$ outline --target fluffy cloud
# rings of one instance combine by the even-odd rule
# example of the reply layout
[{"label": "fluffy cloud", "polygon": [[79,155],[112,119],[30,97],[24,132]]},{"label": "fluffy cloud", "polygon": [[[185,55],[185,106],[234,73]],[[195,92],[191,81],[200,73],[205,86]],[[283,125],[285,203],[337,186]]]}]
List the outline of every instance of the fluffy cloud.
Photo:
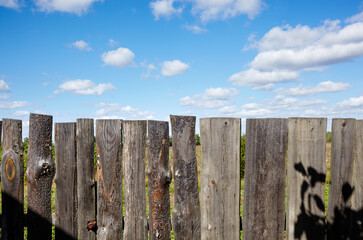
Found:
[{"label": "fluffy cloud", "polygon": [[207,31],[208,30],[197,25],[188,25],[188,24],[184,26],[186,30],[187,29],[189,31],[193,32],[195,34],[199,34]]},{"label": "fluffy cloud", "polygon": [[346,18],[346,22],[350,23],[355,22],[363,22],[363,12],[360,13],[351,17],[347,19]]},{"label": "fluffy cloud", "polygon": [[57,89],[54,93],[58,94],[58,93],[66,91],[69,91],[76,94],[85,95],[102,95],[105,91],[114,90],[115,88],[112,84],[108,83],[109,84],[100,84],[96,85],[95,83],[90,80],[85,80],[78,79],[74,80],[68,81],[60,85],[58,91]]},{"label": "fluffy cloud", "polygon": [[28,111],[16,111],[12,114],[15,116],[29,116],[30,112]]},{"label": "fluffy cloud", "polygon": [[162,68],[161,72],[163,76],[169,77],[182,74],[190,67],[188,64],[184,63],[179,60],[174,60],[170,61],[164,61],[162,64]]},{"label": "fluffy cloud", "polygon": [[135,65],[134,61],[133,60],[135,56],[133,52],[129,49],[120,47],[120,48],[106,52],[102,54],[102,59],[105,65],[116,66],[114,67],[123,68],[129,66]]},{"label": "fluffy cloud", "polygon": [[337,109],[349,109],[349,110],[361,108],[363,107],[363,96],[359,96],[361,97],[354,98],[350,98],[341,102],[337,103],[335,107]]},{"label": "fluffy cloud", "polygon": [[13,102],[0,102],[0,109],[9,109],[20,108],[25,107],[29,105],[29,103],[25,101],[15,101]]},{"label": "fluffy cloud", "polygon": [[10,87],[8,85],[4,80],[0,80],[0,92],[9,92],[10,91]]},{"label": "fluffy cloud", "polygon": [[183,8],[174,8],[173,3],[174,5],[174,0],[158,0],[150,3],[150,7],[152,10],[153,15],[154,13],[155,19],[156,20],[157,20],[161,17],[163,17],[168,18],[174,14],[179,14],[182,12]]},{"label": "fluffy cloud", "polygon": [[290,89],[277,89],[276,92],[280,94],[283,94],[293,96],[304,96],[308,95],[321,93],[336,92],[342,91],[347,89],[351,86],[350,85],[349,83],[337,82],[328,81],[324,81],[314,86],[308,86],[304,87],[303,85],[299,85],[298,87],[288,88]]},{"label": "fluffy cloud", "polygon": [[[153,119],[153,113],[148,111],[142,110],[128,106],[122,106],[116,103],[107,104],[105,103],[100,103],[95,106],[101,108],[94,114],[100,118],[118,118],[137,119]],[[121,115],[119,116],[114,116],[116,115]]]},{"label": "fluffy cloud", "polygon": [[20,8],[22,4],[21,4],[20,0],[0,0],[0,6],[14,9],[18,9]]},{"label": "fluffy cloud", "polygon": [[82,51],[91,51],[92,49],[87,42],[86,42],[82,40],[78,40],[80,41],[76,41],[72,43],[71,42],[71,46],[78,49]]},{"label": "fluffy cloud", "polygon": [[91,5],[95,2],[101,2],[104,0],[33,0],[33,1],[40,11],[49,12],[59,11],[62,12],[73,13],[78,15],[82,15],[82,14],[87,12]]},{"label": "fluffy cloud", "polygon": [[210,89],[206,89],[204,93],[191,96],[187,96],[180,99],[180,105],[186,107],[194,108],[205,109],[219,108],[224,107],[232,103],[233,101],[232,97],[238,95],[239,93],[238,89],[232,88],[208,88]]}]

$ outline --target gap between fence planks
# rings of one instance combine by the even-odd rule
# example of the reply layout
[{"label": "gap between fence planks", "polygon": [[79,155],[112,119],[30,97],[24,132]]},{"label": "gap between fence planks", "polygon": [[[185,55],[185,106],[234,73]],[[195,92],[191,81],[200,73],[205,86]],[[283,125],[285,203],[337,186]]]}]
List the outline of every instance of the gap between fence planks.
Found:
[{"label": "gap between fence planks", "polygon": [[247,119],[246,126],[245,168],[243,226],[243,238],[247,240],[262,239],[284,239],[285,211],[285,190],[286,168],[287,143],[288,137],[288,119]]},{"label": "gap between fence planks", "polygon": [[124,164],[125,210],[125,216],[124,239],[127,240],[132,240],[136,239],[141,240],[146,240],[148,239],[145,190],[145,162],[146,140],[147,121],[123,121],[123,133],[124,155]]},{"label": "gap between fence planks", "polygon": [[241,120],[236,118],[206,118],[200,120],[200,127],[202,152],[201,181],[201,240],[212,239],[231,239],[229,240],[239,239],[240,235],[240,217],[239,213],[240,207],[240,150],[241,128]]}]

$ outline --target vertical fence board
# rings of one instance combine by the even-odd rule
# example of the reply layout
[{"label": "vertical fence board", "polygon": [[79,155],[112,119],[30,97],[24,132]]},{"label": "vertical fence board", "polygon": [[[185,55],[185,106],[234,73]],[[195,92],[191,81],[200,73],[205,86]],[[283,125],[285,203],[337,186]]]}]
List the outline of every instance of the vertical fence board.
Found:
[{"label": "vertical fence board", "polygon": [[168,122],[158,121],[148,121],[148,138],[149,142],[148,155],[148,175],[149,183],[148,181],[149,199],[149,236],[150,240],[154,240],[158,239],[165,240],[170,240],[171,238],[170,232],[171,228],[170,223],[170,201],[169,186],[172,177],[170,168],[169,167],[169,129]]},{"label": "vertical fence board", "polygon": [[326,138],[327,120],[324,118],[289,118],[288,123],[288,161],[287,184],[287,239],[324,239],[325,231],[325,213],[324,203],[326,164]]},{"label": "vertical fence board", "polygon": [[22,134],[22,120],[4,119],[3,124],[4,129],[2,154],[1,169],[1,174],[2,178],[1,180],[2,202],[2,239],[24,239],[24,205],[23,207],[24,199],[24,174],[23,157]]},{"label": "vertical fence board", "polygon": [[96,195],[95,188],[94,165],[94,144],[95,140],[94,135],[94,119],[77,119],[77,129],[76,133],[77,137],[77,171],[78,205],[78,238],[84,240],[96,240],[96,231],[90,231],[87,227],[88,223],[96,221]]},{"label": "vertical fence board", "polygon": [[251,239],[284,239],[285,211],[285,190],[287,145],[288,135],[288,119],[247,119],[246,124],[246,146],[244,194],[243,229],[243,238],[248,240]]},{"label": "vertical fence board", "polygon": [[145,180],[145,161],[146,139],[146,130],[147,121],[123,121],[124,166],[125,207],[125,216],[124,239],[127,240],[132,240],[137,239],[144,240],[148,239],[146,211]]},{"label": "vertical fence board", "polygon": [[97,224],[98,228],[97,233],[97,239],[118,239],[122,240],[123,237],[122,232],[122,120],[96,120],[96,139],[98,159],[97,168],[98,181],[97,186]]},{"label": "vertical fence board", "polygon": [[355,119],[333,119],[332,124],[331,162],[330,175],[329,197],[328,206],[328,226],[333,226],[328,228],[328,239],[337,239],[343,236],[349,235],[351,224],[354,224],[348,219],[344,219],[348,216],[345,216],[344,208],[350,208],[351,204],[350,197],[352,185],[352,180],[354,159],[355,135],[356,124]]},{"label": "vertical fence board", "polygon": [[76,148],[76,123],[55,123],[55,151],[56,167],[57,165],[55,180],[56,185],[55,224],[55,235],[56,239],[78,239],[77,228],[77,177]]},{"label": "vertical fence board", "polygon": [[172,129],[173,168],[174,176],[174,183],[175,203],[172,216],[172,220],[174,235],[176,240],[183,239],[200,239],[200,211],[198,186],[197,165],[195,141],[195,122],[196,118],[192,116],[170,116]]},{"label": "vertical fence board", "polygon": [[353,185],[355,189],[353,193],[352,204],[352,209],[356,211],[358,211],[363,210],[363,120],[356,120],[356,131],[355,152],[354,162],[353,173]]},{"label": "vertical fence board", "polygon": [[30,114],[29,139],[29,147],[27,161],[27,175],[28,213],[28,239],[33,239],[37,240],[42,239],[51,239],[52,234],[51,203],[51,191],[52,183],[55,173],[54,161],[52,155],[52,116],[36,114]]},{"label": "vertical fence board", "polygon": [[205,119],[200,119],[200,126],[202,153],[201,182],[201,239],[239,239],[240,235],[240,216],[239,212],[240,208],[240,151],[241,129],[241,120],[236,118],[207,118]]}]

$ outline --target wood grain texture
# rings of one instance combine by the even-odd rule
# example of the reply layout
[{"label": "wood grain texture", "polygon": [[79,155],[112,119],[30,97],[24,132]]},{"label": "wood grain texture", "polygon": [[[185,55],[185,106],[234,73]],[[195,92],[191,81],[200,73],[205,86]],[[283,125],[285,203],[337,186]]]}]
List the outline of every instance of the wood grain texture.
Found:
[{"label": "wood grain texture", "polygon": [[78,235],[79,239],[90,240],[96,240],[96,232],[87,230],[87,226],[88,222],[96,220],[96,192],[94,172],[94,146],[95,142],[94,131],[94,119],[77,119],[77,129],[76,133],[77,137],[77,171],[78,205]]},{"label": "wood grain texture", "polygon": [[200,120],[200,126],[202,153],[201,180],[201,239],[231,239],[239,239],[240,235],[240,217],[239,213],[240,207],[240,150],[241,128],[241,120],[236,118],[206,118]]},{"label": "wood grain texture", "polygon": [[172,214],[172,220],[174,235],[176,240],[182,239],[186,240],[191,239],[200,239],[201,235],[200,226],[200,211],[198,186],[197,165],[195,143],[195,122],[196,118],[192,116],[171,116],[172,136],[173,162],[174,182],[175,205]]},{"label": "wood grain texture", "polygon": [[288,135],[288,119],[247,119],[246,124],[246,146],[244,194],[243,229],[243,238],[248,240],[257,239],[277,239],[284,240],[285,210],[285,196],[286,162]]},{"label": "wood grain texture", "polygon": [[148,135],[149,143],[148,154],[149,158],[148,165],[148,171],[149,209],[149,236],[150,240],[155,240],[159,239],[166,240],[170,240],[171,238],[170,232],[171,228],[170,213],[170,200],[169,187],[172,176],[169,166],[169,129],[168,122],[160,121],[148,121]]},{"label": "wood grain texture", "polygon": [[96,129],[97,159],[97,173],[98,177],[97,194],[97,224],[98,228],[97,233],[97,239],[103,240],[110,239],[118,239],[122,240],[123,236],[122,231],[122,120],[96,120]]},{"label": "wood grain texture", "polygon": [[24,175],[23,156],[22,133],[22,120],[3,119],[3,137],[1,169],[1,174],[2,178],[1,180],[2,202],[2,228],[1,235],[2,239],[15,239],[17,240],[24,239],[24,204]]},{"label": "wood grain texture", "polygon": [[145,161],[147,121],[123,121],[123,133],[124,155],[124,166],[125,210],[124,240],[132,240],[137,239],[144,240],[148,239],[146,208],[145,179]]},{"label": "wood grain texture", "polygon": [[55,151],[56,167],[57,165],[55,180],[56,185],[55,222],[55,235],[56,239],[78,239],[77,227],[78,229],[77,220],[77,209],[78,205],[77,190],[77,173],[76,150],[76,123],[55,123]]},{"label": "wood grain texture", "polygon": [[325,192],[326,156],[326,138],[327,120],[324,118],[288,118],[288,160],[287,183],[287,230],[286,234],[288,240],[295,239],[324,239],[325,231],[324,221],[325,222],[324,204],[320,204],[324,201]]},{"label": "wood grain texture", "polygon": [[51,239],[52,233],[51,204],[51,189],[52,183],[55,173],[55,166],[52,154],[52,116],[36,114],[30,114],[29,133],[29,143],[27,161],[27,170],[26,174],[27,178],[28,208],[28,239],[33,239],[37,240],[42,239]]},{"label": "wood grain texture", "polygon": [[356,128],[355,153],[354,161],[353,174],[353,178],[352,183],[355,189],[353,193],[352,202],[352,209],[356,211],[358,211],[363,210],[363,120],[356,120]]}]

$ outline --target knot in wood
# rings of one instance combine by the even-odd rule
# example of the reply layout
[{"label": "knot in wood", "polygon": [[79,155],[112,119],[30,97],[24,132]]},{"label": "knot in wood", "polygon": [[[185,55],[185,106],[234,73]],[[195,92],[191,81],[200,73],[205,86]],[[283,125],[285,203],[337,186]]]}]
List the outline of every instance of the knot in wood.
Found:
[{"label": "knot in wood", "polygon": [[87,230],[90,231],[96,232],[97,230],[97,224],[96,220],[92,220],[94,221],[88,221],[87,226]]}]

